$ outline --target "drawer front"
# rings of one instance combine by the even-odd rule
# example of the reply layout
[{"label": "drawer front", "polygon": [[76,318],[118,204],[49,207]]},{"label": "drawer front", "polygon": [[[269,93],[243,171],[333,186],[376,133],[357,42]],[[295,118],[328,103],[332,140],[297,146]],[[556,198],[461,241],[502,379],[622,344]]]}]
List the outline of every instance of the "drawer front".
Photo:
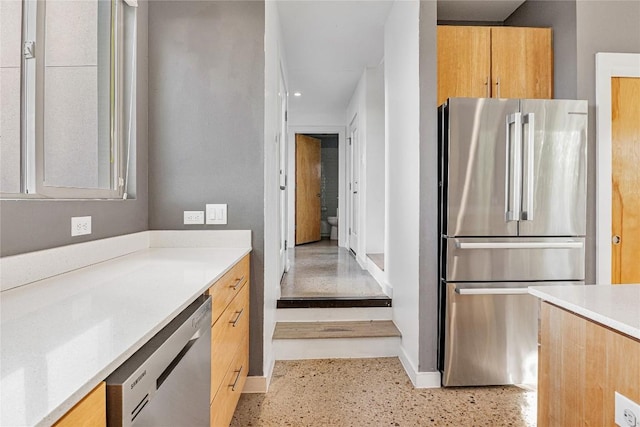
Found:
[{"label": "drawer front", "polygon": [[210,427],[228,427],[232,419],[238,401],[242,392],[247,377],[249,356],[248,347],[248,336],[238,348],[231,364],[224,378],[223,383],[215,397],[212,403],[210,413]]},{"label": "drawer front", "polygon": [[213,398],[223,382],[223,379],[235,355],[237,349],[244,341],[248,339],[249,331],[249,285],[247,284],[241,289],[239,294],[229,305],[212,328],[211,353],[212,366],[211,373],[211,397]]},{"label": "drawer front", "polygon": [[106,427],[106,389],[105,382],[102,382],[95,388],[70,410],[59,420],[54,425],[54,427]]},{"label": "drawer front", "polygon": [[251,256],[247,255],[236,264],[221,278],[210,288],[208,294],[212,296],[212,325],[218,319],[225,309],[238,293],[241,289],[249,280],[250,269],[249,268]]}]

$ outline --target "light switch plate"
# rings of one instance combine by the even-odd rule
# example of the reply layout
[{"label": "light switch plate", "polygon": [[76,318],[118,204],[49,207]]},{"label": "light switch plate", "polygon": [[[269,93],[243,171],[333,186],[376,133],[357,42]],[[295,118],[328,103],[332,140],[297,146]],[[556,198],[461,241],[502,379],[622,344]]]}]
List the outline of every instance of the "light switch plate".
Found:
[{"label": "light switch plate", "polygon": [[184,219],[183,223],[186,225],[193,225],[204,224],[204,211],[184,211]]},{"label": "light switch plate", "polygon": [[618,426],[625,427],[640,427],[640,405],[632,400],[616,391],[615,394],[615,422]]},{"label": "light switch plate", "polygon": [[206,204],[206,224],[227,224],[227,204]]},{"label": "light switch plate", "polygon": [[82,217],[71,217],[71,237],[75,236],[88,235],[92,233],[91,220],[92,216],[86,216]]}]

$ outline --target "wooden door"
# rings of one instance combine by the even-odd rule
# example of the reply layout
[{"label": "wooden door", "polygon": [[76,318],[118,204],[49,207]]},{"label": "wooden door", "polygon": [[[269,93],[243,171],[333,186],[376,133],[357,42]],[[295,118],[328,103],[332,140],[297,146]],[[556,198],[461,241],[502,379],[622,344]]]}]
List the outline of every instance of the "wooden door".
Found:
[{"label": "wooden door", "polygon": [[437,26],[437,70],[438,86],[437,105],[441,105],[448,97],[490,97],[490,74],[491,70],[490,55],[490,27],[458,26]]},{"label": "wooden door", "polygon": [[616,284],[625,283],[640,283],[640,277],[640,201],[640,101],[640,78],[631,78],[613,77],[612,82],[611,100],[612,110],[612,125],[611,129],[612,143],[612,283]]},{"label": "wooden door", "polygon": [[553,98],[553,60],[552,29],[546,28],[496,27],[491,27],[491,56],[492,98],[522,98],[549,99]]},{"label": "wooden door", "polygon": [[296,134],[296,229],[295,233],[296,245],[317,241],[321,240],[321,197],[321,140],[300,134]]}]

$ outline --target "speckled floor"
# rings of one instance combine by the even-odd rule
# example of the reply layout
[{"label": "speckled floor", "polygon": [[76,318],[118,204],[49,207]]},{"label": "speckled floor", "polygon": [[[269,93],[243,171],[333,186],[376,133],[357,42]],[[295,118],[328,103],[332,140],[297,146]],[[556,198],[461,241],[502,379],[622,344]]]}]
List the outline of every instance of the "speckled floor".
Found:
[{"label": "speckled floor", "polygon": [[288,361],[277,361],[268,394],[242,394],[231,425],[237,427],[262,426],[287,426],[296,427],[319,426],[518,426],[534,427],[536,423],[536,393],[515,387],[489,387],[425,389],[414,389],[397,358],[347,359]]},{"label": "speckled floor", "polygon": [[282,298],[307,297],[372,297],[385,295],[379,285],[367,271],[360,268],[357,262],[347,249],[338,247],[335,240],[323,240],[319,242],[298,246],[290,250],[291,269],[285,275],[281,283],[281,294]]}]

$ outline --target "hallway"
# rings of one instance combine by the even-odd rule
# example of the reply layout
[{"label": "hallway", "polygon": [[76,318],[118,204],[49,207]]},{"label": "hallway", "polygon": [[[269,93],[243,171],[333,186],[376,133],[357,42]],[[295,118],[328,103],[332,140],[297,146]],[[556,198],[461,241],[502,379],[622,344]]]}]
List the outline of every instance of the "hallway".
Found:
[{"label": "hallway", "polygon": [[386,297],[377,281],[365,270],[361,269],[354,257],[347,249],[337,246],[337,240],[322,240],[319,242],[298,246],[290,250],[290,256],[291,266],[289,272],[285,273],[281,282],[281,298],[285,299],[292,298],[373,298]]}]

